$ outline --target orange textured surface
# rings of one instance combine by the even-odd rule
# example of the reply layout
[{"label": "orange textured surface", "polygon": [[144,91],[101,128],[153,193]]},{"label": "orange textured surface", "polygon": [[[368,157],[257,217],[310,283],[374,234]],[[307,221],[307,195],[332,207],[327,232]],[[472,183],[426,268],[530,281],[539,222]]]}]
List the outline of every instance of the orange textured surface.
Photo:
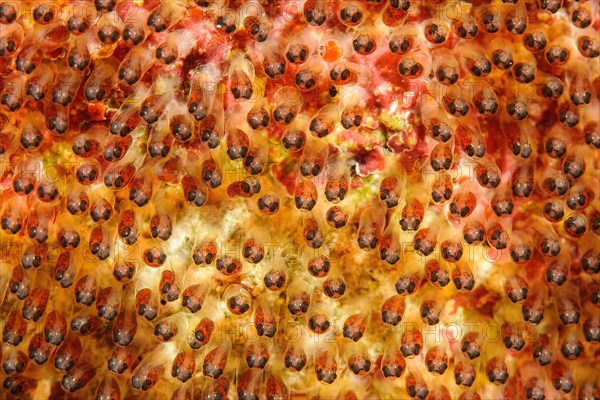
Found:
[{"label": "orange textured surface", "polygon": [[597,1],[549,0],[432,1],[416,0],[228,0],[0,0],[0,258],[1,398],[48,399],[382,399],[481,400],[504,399],[600,399],[600,56],[600,8]]}]

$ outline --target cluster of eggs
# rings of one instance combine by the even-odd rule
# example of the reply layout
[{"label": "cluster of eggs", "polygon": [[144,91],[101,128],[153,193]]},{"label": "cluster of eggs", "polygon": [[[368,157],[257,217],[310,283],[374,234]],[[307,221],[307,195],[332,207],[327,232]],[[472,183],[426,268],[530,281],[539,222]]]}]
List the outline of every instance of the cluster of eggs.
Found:
[{"label": "cluster of eggs", "polygon": [[600,120],[600,8],[596,1],[546,0],[437,1],[413,0],[228,0],[0,0],[0,293],[2,390],[9,398],[73,398],[240,399],[540,399],[576,395],[578,399],[599,399],[600,327]]}]

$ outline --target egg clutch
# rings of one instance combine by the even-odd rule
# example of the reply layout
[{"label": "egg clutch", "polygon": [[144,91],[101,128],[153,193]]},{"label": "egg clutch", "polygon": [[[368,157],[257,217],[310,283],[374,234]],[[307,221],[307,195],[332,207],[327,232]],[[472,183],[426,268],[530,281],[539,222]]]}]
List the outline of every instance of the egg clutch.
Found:
[{"label": "egg clutch", "polygon": [[330,400],[413,399],[445,400],[600,399],[600,6],[595,0],[162,0],[0,0],[0,362],[1,398],[16,399]]}]

